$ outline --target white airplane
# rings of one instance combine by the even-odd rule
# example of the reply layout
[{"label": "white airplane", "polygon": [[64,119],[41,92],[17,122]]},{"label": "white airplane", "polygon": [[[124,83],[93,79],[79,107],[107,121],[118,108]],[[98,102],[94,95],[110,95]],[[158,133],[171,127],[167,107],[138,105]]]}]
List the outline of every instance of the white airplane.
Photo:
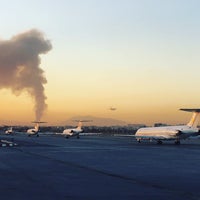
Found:
[{"label": "white airplane", "polygon": [[64,130],[63,133],[57,133],[57,134],[65,136],[67,138],[75,136],[78,138],[80,138],[79,134],[83,132],[82,126],[82,122],[90,122],[88,121],[78,120],[78,124],[77,128],[67,129]]},{"label": "white airplane", "polygon": [[173,126],[154,127],[146,128],[140,128],[135,134],[136,139],[139,143],[143,140],[156,140],[158,144],[162,144],[162,141],[167,140],[174,140],[175,142],[175,144],[180,144],[180,140],[188,138],[192,136],[196,136],[200,134],[200,130],[197,127],[200,113],[200,109],[181,109],[179,110],[190,112],[194,113],[193,114],[191,119],[187,125]]},{"label": "white airplane", "polygon": [[14,132],[12,127],[8,128],[5,132],[5,134],[13,134]]},{"label": "white airplane", "polygon": [[39,134],[39,124],[42,123],[47,123],[45,122],[31,122],[36,124],[34,128],[30,129],[28,129],[26,133],[28,134],[28,136],[36,135],[38,138],[39,136],[38,132]]}]

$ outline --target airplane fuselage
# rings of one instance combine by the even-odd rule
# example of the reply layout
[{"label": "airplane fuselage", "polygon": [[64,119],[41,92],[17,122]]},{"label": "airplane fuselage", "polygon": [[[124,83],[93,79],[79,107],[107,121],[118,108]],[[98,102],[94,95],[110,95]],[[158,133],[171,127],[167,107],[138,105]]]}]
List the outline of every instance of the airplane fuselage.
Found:
[{"label": "airplane fuselage", "polygon": [[5,134],[12,134],[15,133],[11,130],[7,130],[6,129]]},{"label": "airplane fuselage", "polygon": [[65,129],[62,134],[64,135],[73,136],[71,135],[76,135],[82,132],[82,129],[81,128],[78,128],[74,129]]},{"label": "airplane fuselage", "polygon": [[26,133],[36,133],[39,132],[34,129],[30,129],[26,131],[28,132]]},{"label": "airplane fuselage", "polygon": [[28,129],[27,132],[28,136],[35,135],[39,136],[38,133],[39,131],[35,129]]},{"label": "airplane fuselage", "polygon": [[136,139],[147,139],[166,140],[174,140],[178,139],[178,140],[187,138],[191,136],[199,135],[199,129],[197,128],[191,127],[187,125],[182,125],[184,126],[171,126],[159,127],[141,128],[137,131],[135,135]]}]

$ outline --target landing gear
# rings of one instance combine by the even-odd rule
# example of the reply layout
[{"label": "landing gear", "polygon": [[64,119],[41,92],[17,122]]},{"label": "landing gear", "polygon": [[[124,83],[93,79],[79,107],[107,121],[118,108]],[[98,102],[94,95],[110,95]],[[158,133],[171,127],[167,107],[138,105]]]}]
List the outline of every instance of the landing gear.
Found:
[{"label": "landing gear", "polygon": [[180,145],[180,141],[178,140],[176,140],[175,143],[176,145]]},{"label": "landing gear", "polygon": [[79,137],[81,136],[77,135],[77,139],[81,138]]},{"label": "landing gear", "polygon": [[158,139],[157,144],[161,145],[163,143],[160,139],[159,141]]},{"label": "landing gear", "polygon": [[141,143],[141,139],[137,139],[137,142],[140,143]]},{"label": "landing gear", "polygon": [[39,134],[37,134],[36,137],[39,137]]}]

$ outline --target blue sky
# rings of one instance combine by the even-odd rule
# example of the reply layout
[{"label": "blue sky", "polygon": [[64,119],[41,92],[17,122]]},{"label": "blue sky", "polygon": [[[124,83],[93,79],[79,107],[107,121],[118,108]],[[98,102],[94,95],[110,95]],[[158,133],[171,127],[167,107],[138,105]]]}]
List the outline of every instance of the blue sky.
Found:
[{"label": "blue sky", "polygon": [[[56,1],[38,0],[34,1],[14,0],[12,1],[1,1],[0,20],[1,27],[0,38],[7,39],[21,32],[34,28],[39,29],[51,40],[53,47],[52,51],[42,57],[41,66],[45,71],[48,83],[45,87],[48,100],[49,109],[45,117],[53,121],[55,116],[60,116],[59,120],[76,115],[92,115],[104,117],[111,117],[137,123],[152,123],[159,120],[174,123],[185,120],[176,110],[180,107],[200,107],[200,96],[198,91],[200,66],[199,54],[200,50],[200,24],[199,1],[173,0],[160,1],[156,0],[83,0],[60,0]],[[16,97],[4,91],[5,101],[9,96],[14,103],[27,98],[27,108],[31,102],[26,96]],[[112,105],[118,107],[118,111],[111,115],[106,108]]]}]

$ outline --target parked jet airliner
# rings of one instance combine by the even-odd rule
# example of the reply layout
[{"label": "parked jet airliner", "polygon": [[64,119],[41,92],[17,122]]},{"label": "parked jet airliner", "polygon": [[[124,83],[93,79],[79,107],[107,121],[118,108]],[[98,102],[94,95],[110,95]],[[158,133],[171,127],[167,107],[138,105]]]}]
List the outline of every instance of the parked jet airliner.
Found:
[{"label": "parked jet airliner", "polygon": [[38,132],[39,134],[39,124],[42,123],[47,123],[45,122],[31,122],[36,124],[34,128],[30,129],[27,130],[28,137],[29,136],[36,135],[38,138],[39,136]]},{"label": "parked jet airliner", "polygon": [[180,140],[188,138],[192,136],[196,136],[200,134],[200,132],[198,128],[197,127],[200,113],[200,109],[181,109],[179,110],[190,112],[194,113],[193,114],[191,119],[187,125],[175,126],[154,127],[148,128],[139,128],[135,135],[136,139],[139,143],[143,140],[156,140],[158,144],[162,144],[162,141],[165,140],[174,140],[175,142],[175,144],[180,144]]},{"label": "parked jet airliner", "polygon": [[90,121],[77,120],[75,121],[78,121],[78,125],[77,128],[67,129],[64,130],[63,133],[56,133],[56,134],[65,136],[67,138],[74,136],[78,137],[77,138],[81,137],[78,135],[83,132],[82,126],[82,122],[88,122]]},{"label": "parked jet airliner", "polygon": [[13,134],[14,132],[12,127],[8,128],[5,132],[5,134]]}]

